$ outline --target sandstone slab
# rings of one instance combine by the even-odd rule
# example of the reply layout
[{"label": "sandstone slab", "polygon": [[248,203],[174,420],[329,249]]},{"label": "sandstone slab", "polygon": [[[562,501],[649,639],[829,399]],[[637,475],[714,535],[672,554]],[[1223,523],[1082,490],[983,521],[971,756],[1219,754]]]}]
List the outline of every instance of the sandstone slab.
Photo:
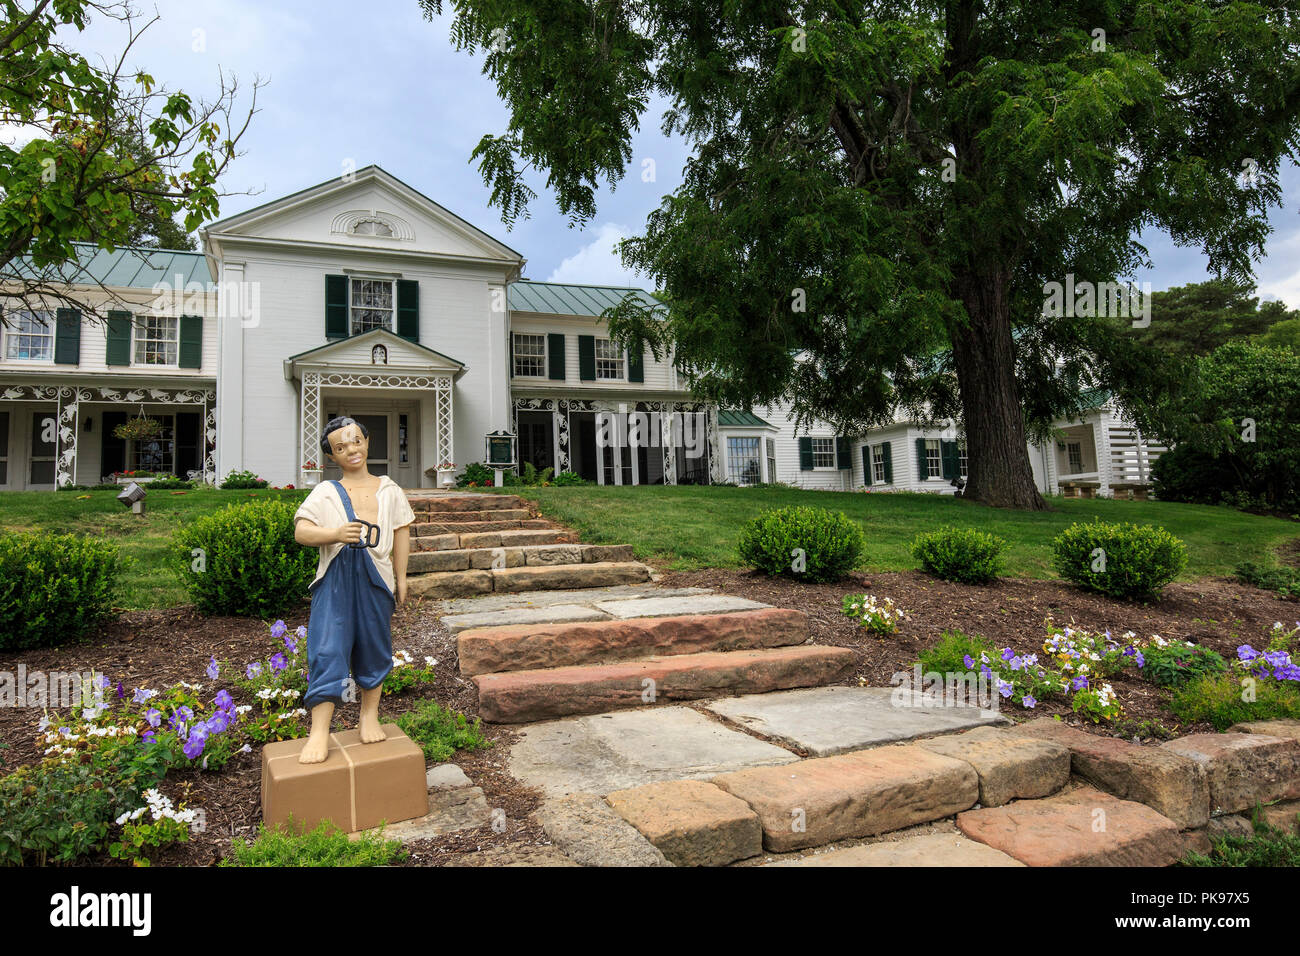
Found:
[{"label": "sandstone slab", "polygon": [[613,561],[620,562],[631,561],[635,559],[634,548],[630,545],[584,545],[581,547],[582,559],[586,563]]},{"label": "sandstone slab", "polygon": [[917,745],[933,752],[965,761],[973,767],[979,778],[979,803],[984,807],[999,807],[1015,799],[1040,798],[1062,789],[1069,782],[1071,763],[1070,750],[1059,743],[1008,734],[991,728],[980,728],[961,734],[922,740]]},{"label": "sandstone slab", "polygon": [[1177,824],[1142,803],[1126,801],[1090,787],[1082,787],[1044,799],[1019,801],[1004,807],[966,811],[957,815],[957,827],[967,836],[994,848],[1030,866],[1169,866],[1181,857],[1188,845]]},{"label": "sandstone slab", "polygon": [[720,866],[761,854],[763,845],[762,830],[758,817],[745,802],[706,782],[695,780],[682,780],[650,784],[637,788],[612,792],[606,798],[613,809],[658,848],[670,862],[677,866]]},{"label": "sandstone slab", "polygon": [[470,558],[470,567],[477,569],[491,570],[496,567],[509,568],[523,566],[526,562],[523,549],[517,548],[493,548],[491,549],[476,549],[466,552]]},{"label": "sandstone slab", "polygon": [[436,765],[426,770],[426,784],[430,790],[441,790],[456,789],[472,786],[471,781],[459,766],[445,763]]},{"label": "sandstone slab", "polygon": [[427,550],[409,554],[407,570],[409,574],[461,571],[470,570],[470,553],[462,550]]},{"label": "sandstone slab", "polygon": [[1023,863],[994,848],[967,838],[959,833],[931,833],[897,840],[880,842],[808,855],[798,859],[766,864],[770,866],[838,867],[1024,867]]},{"label": "sandstone slab", "polygon": [[547,836],[569,857],[582,866],[620,867],[637,866],[661,867],[671,865],[660,851],[598,796],[587,793],[577,793],[546,802],[537,812],[537,818]]},{"label": "sandstone slab", "polygon": [[528,566],[545,566],[575,564],[583,563],[583,552],[580,545],[564,545],[556,544],[552,545],[529,546],[520,549],[524,557],[524,564]]},{"label": "sandstone slab", "polygon": [[1120,799],[1143,803],[1185,828],[1198,828],[1207,825],[1210,813],[1210,789],[1205,768],[1195,760],[1158,746],[1141,746],[1121,739],[1091,734],[1068,726],[1051,718],[1040,718],[1006,729],[1010,733],[1054,741],[1070,748],[1072,772],[1102,790]]},{"label": "sandstone slab", "polygon": [[1238,814],[1225,814],[1211,819],[1205,830],[1207,836],[1214,840],[1224,836],[1231,836],[1250,839],[1254,834],[1253,822],[1246,816]]},{"label": "sandstone slab", "polygon": [[456,615],[531,607],[539,607],[555,604],[582,604],[590,606],[605,600],[620,600],[654,596],[661,597],[713,593],[707,588],[666,588],[650,583],[586,589],[559,589],[512,593],[502,592],[484,596],[449,600],[443,605],[443,611],[450,615]]},{"label": "sandstone slab", "polygon": [[1300,835],[1300,801],[1284,801],[1262,807],[1261,816],[1264,822],[1284,832],[1295,835]]},{"label": "sandstone slab", "polygon": [[425,596],[434,598],[463,597],[474,594],[491,592],[493,588],[492,572],[481,570],[466,570],[424,575],[414,575],[408,578],[408,591],[413,596]]},{"label": "sandstone slab", "polygon": [[471,675],[508,670],[560,667],[597,662],[611,662],[639,657],[797,645],[808,639],[807,617],[800,611],[770,608],[729,614],[574,622],[571,615],[563,620],[549,619],[547,614],[534,612],[528,621],[508,625],[458,630],[458,654],[461,673]]},{"label": "sandstone slab", "polygon": [[1215,812],[1234,812],[1252,809],[1256,804],[1300,797],[1300,741],[1260,734],[1210,733],[1191,735],[1166,742],[1162,749],[1193,760],[1207,771],[1211,804]]},{"label": "sandstone slab", "polygon": [[606,620],[607,614],[585,605],[569,604],[556,604],[537,607],[522,607],[447,616],[441,619],[453,635],[471,629],[522,626],[528,627],[568,622]]},{"label": "sandstone slab", "polygon": [[707,594],[695,596],[648,597],[623,600],[597,602],[596,606],[613,617],[622,619],[648,617],[722,613],[744,610],[755,610],[770,607],[769,605],[730,595]]},{"label": "sandstone slab", "polygon": [[1227,733],[1245,733],[1258,734],[1300,741],[1300,720],[1284,719],[1252,721],[1235,724],[1227,729]]},{"label": "sandstone slab", "polygon": [[450,867],[505,867],[509,868],[526,867],[580,867],[556,846],[516,846],[506,845],[473,852],[450,855],[444,865]]},{"label": "sandstone slab", "polygon": [[1006,722],[998,714],[975,707],[897,707],[892,703],[892,688],[829,686],[719,700],[707,706],[709,710],[752,731],[799,748],[814,756],[827,756],[859,749]]},{"label": "sandstone slab", "polygon": [[718,775],[712,783],[747,802],[757,813],[763,826],[764,847],[778,853],[820,845],[843,839],[870,836],[946,817],[973,806],[978,797],[978,777],[968,763],[933,753],[911,744],[805,760],[789,767],[761,768]]},{"label": "sandstone slab", "polygon": [[481,674],[473,678],[478,688],[480,717],[494,723],[522,722],[650,705],[662,700],[691,700],[733,694],[744,694],[831,683],[849,674],[854,664],[853,651],[845,648],[805,645],[799,646],[662,656],[620,662]]},{"label": "sandstone slab", "polygon": [[643,582],[649,580],[649,570],[645,565],[635,562],[618,563],[614,562],[584,563],[544,567],[532,567],[528,566],[490,571],[495,591],[526,591],[541,588],[576,589]]},{"label": "sandstone slab", "polygon": [[573,543],[574,537],[570,533],[553,529],[542,529],[536,530],[520,529],[518,530],[504,530],[499,533],[500,545],[505,546],[545,545],[568,543]]},{"label": "sandstone slab", "polygon": [[490,822],[491,813],[482,788],[471,786],[451,789],[431,790],[429,794],[430,813],[421,817],[389,825],[383,829],[383,837],[408,842],[437,837],[461,830],[482,826]]},{"label": "sandstone slab", "polygon": [[730,729],[686,707],[667,707],[655,709],[579,717],[522,727],[509,753],[508,768],[513,777],[552,796],[584,791],[601,794],[665,780],[706,779],[720,773],[750,767],[793,763],[799,759],[787,750]]}]

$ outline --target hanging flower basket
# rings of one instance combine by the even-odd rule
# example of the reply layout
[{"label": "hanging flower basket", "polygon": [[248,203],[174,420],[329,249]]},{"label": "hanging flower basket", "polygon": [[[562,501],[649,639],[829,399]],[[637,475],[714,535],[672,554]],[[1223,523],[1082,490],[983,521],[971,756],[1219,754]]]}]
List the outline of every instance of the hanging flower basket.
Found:
[{"label": "hanging flower basket", "polygon": [[162,424],[158,420],[138,416],[114,427],[114,434],[117,438],[128,441],[137,440],[149,440],[159,437],[162,432]]}]

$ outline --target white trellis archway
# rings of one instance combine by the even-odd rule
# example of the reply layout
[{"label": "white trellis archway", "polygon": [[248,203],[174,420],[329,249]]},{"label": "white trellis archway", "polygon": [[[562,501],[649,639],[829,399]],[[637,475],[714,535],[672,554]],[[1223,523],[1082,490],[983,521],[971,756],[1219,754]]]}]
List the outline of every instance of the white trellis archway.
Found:
[{"label": "white trellis archway", "polygon": [[0,401],[52,401],[56,404],[55,486],[62,487],[75,483],[81,404],[98,402],[119,404],[160,403],[171,405],[198,405],[203,419],[204,451],[202,458],[202,477],[206,484],[215,481],[215,451],[216,431],[214,390],[202,388],[132,387],[117,388],[86,385],[30,385],[0,386]]},{"label": "white trellis archway", "polygon": [[299,477],[303,486],[308,485],[308,472],[318,472],[324,464],[320,459],[319,443],[320,431],[325,423],[322,417],[322,389],[344,389],[395,390],[433,393],[436,463],[452,461],[454,457],[453,400],[454,373],[416,373],[347,371],[316,369],[301,369],[300,413]]}]

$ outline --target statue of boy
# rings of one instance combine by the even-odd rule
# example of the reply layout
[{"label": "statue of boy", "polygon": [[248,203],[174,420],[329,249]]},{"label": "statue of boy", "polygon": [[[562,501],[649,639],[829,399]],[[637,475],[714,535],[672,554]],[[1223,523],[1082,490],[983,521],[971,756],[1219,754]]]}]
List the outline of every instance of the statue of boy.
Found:
[{"label": "statue of boy", "polygon": [[295,539],[302,545],[319,547],[318,570],[310,589],[311,609],[307,635],[308,685],[303,704],[311,711],[311,730],[299,762],[314,763],[325,761],[334,706],[342,701],[351,673],[361,690],[360,737],[365,744],[385,740],[378,713],[383,681],[392,668],[391,617],[397,603],[406,601],[410,524],[415,517],[401,488],[389,476],[372,476],[367,469],[368,431],[351,417],[332,418],[322,430],[320,449],[341,467],[343,479],[321,482],[295,512]]}]

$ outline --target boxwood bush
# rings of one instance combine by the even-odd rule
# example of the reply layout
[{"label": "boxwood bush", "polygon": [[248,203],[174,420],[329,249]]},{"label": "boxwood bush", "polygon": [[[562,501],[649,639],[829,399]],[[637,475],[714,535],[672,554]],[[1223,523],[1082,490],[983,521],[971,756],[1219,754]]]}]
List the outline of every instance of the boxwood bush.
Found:
[{"label": "boxwood bush", "polygon": [[996,579],[1003,568],[1001,554],[1007,546],[1006,540],[989,533],[970,528],[944,527],[934,531],[921,533],[913,540],[912,553],[925,571],[942,579],[972,584],[988,583]]},{"label": "boxwood bush", "polygon": [[294,538],[294,501],[260,500],[231,506],[197,519],[180,529],[174,537],[174,568],[201,614],[267,617],[291,609],[308,596],[308,588],[316,573],[318,549],[301,546]]},{"label": "boxwood bush", "polygon": [[1170,703],[1170,709],[1179,719],[1189,723],[1207,721],[1222,733],[1235,723],[1260,720],[1300,719],[1300,689],[1292,682],[1278,682],[1258,678],[1253,685],[1253,700],[1244,700],[1244,675],[1231,673],[1221,674],[1206,673],[1196,678],[1176,690]]},{"label": "boxwood bush", "polygon": [[111,542],[69,534],[0,532],[0,649],[17,649],[54,646],[83,639],[93,628],[114,616],[113,602],[118,586],[118,575],[128,562]]},{"label": "boxwood bush", "polygon": [[855,568],[864,549],[864,538],[861,528],[842,512],[803,506],[794,506],[764,512],[749,522],[740,532],[738,546],[740,557],[747,565],[773,576],[784,576],[815,582],[836,580]]},{"label": "boxwood bush", "polygon": [[1054,567],[1061,577],[1086,589],[1118,598],[1154,597],[1187,566],[1187,555],[1184,543],[1163,528],[1125,523],[1109,523],[1099,521],[1072,524],[1053,541]]}]

